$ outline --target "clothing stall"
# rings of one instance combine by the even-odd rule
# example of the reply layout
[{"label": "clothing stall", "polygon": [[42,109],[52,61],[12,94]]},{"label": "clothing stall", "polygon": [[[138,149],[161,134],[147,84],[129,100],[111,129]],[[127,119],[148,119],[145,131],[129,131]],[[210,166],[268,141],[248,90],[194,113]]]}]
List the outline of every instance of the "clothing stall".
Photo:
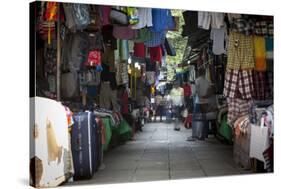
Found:
[{"label": "clothing stall", "polygon": [[[170,47],[167,51],[174,54],[166,37],[167,30],[178,30],[177,18],[171,15],[171,10],[165,9],[159,9],[95,5],[48,2],[36,2],[31,4],[30,11],[34,17],[31,21],[31,35],[35,45],[30,48],[36,55],[36,60],[31,62],[31,67],[36,67],[36,80],[34,92],[34,96],[39,96],[41,101],[48,100],[53,103],[58,103],[60,107],[65,107],[61,119],[65,119],[64,124],[53,124],[54,130],[65,129],[65,133],[61,131],[55,135],[63,135],[58,142],[53,141],[55,150],[53,159],[57,157],[61,161],[60,143],[65,143],[66,151],[64,157],[72,160],[67,173],[62,171],[58,165],[54,167],[58,173],[57,178],[41,179],[42,172],[33,179],[31,184],[37,187],[58,185],[66,181],[70,181],[91,178],[100,169],[105,167],[102,160],[107,151],[116,146],[133,138],[136,131],[140,130],[144,123],[141,118],[143,113],[143,108],[150,105],[150,98],[154,97],[152,91],[158,81],[157,76],[159,68],[165,61],[166,48]],[[36,151],[31,157],[30,165],[32,175],[40,169],[48,171],[43,160],[47,155],[42,156]],[[37,108],[36,116],[43,116],[43,112]],[[31,128],[31,132],[38,132],[37,126]],[[45,108],[52,110],[51,103]],[[36,117],[34,125],[39,125]],[[46,176],[45,171],[42,176]]]},{"label": "clothing stall", "polygon": [[[217,103],[216,108],[217,136],[221,139],[229,143],[233,143],[234,151],[234,159],[237,164],[247,169],[251,168],[255,171],[273,171],[273,136],[272,132],[273,128],[273,16],[264,16],[237,14],[214,13],[198,11],[185,11],[183,14],[185,22],[183,29],[182,35],[190,37],[189,38],[185,51],[182,64],[187,65],[189,69],[188,73],[189,81],[196,81],[195,76],[202,67],[205,71],[205,77],[214,85]],[[260,169],[256,165],[263,162],[264,168]],[[208,120],[206,112],[205,118],[193,118],[201,120]]]}]

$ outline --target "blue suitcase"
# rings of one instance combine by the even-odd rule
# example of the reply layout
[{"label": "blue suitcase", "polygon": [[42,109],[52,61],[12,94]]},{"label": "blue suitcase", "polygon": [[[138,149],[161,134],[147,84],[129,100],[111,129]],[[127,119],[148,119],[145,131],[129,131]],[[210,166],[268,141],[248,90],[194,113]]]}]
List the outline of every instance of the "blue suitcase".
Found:
[{"label": "blue suitcase", "polygon": [[94,114],[91,112],[80,112],[74,114],[73,119],[74,117],[74,125],[72,129],[71,136],[71,145],[73,157],[74,169],[74,180],[84,179],[88,179],[93,176],[97,166],[97,146],[96,142],[97,124],[95,120]]}]

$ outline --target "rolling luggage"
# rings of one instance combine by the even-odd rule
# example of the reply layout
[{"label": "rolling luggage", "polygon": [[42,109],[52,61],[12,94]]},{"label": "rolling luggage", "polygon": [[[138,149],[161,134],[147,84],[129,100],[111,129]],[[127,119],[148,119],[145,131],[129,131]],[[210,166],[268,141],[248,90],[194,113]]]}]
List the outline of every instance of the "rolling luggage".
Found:
[{"label": "rolling luggage", "polygon": [[92,112],[80,112],[73,115],[74,120],[74,124],[71,135],[71,141],[73,158],[74,166],[74,180],[84,179],[88,179],[92,177],[96,169],[97,165],[97,145],[96,141],[97,131],[97,125],[94,116]]}]

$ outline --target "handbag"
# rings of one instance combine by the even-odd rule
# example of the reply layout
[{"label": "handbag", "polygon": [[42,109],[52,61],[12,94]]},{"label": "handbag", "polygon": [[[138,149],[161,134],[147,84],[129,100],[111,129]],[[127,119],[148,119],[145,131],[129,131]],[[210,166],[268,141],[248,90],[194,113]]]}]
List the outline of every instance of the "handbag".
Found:
[{"label": "handbag", "polygon": [[124,12],[120,10],[115,9],[111,9],[109,17],[110,21],[114,26],[114,24],[119,25],[128,26],[129,24],[129,22],[128,15]]},{"label": "handbag", "polygon": [[86,61],[84,65],[87,66],[96,66],[101,65],[101,52],[97,50],[93,50],[89,52],[87,61]]},{"label": "handbag", "polygon": [[172,56],[176,56],[176,51],[175,50],[170,43],[166,37],[165,40],[164,46],[166,50],[167,54],[167,55]]}]

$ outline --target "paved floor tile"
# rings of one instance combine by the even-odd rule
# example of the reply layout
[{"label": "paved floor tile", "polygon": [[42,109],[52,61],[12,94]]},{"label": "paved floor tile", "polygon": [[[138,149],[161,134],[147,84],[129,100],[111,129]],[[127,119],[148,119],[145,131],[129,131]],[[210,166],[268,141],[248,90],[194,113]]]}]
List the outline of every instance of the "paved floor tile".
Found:
[{"label": "paved floor tile", "polygon": [[135,141],[129,141],[124,144],[111,149],[104,154],[104,159],[105,169],[98,171],[91,180],[76,181],[72,183],[68,183],[65,185],[90,184],[102,184],[147,181],[155,181],[173,179],[181,179],[205,177],[220,176],[226,176],[252,173],[251,170],[244,170],[236,166],[233,160],[233,147],[230,145],[223,144],[211,135],[210,137],[203,141],[187,141],[186,139],[192,135],[192,129],[186,129],[182,127],[180,131],[173,131],[173,124],[163,123],[150,123],[145,125],[142,132],[137,132]]}]

